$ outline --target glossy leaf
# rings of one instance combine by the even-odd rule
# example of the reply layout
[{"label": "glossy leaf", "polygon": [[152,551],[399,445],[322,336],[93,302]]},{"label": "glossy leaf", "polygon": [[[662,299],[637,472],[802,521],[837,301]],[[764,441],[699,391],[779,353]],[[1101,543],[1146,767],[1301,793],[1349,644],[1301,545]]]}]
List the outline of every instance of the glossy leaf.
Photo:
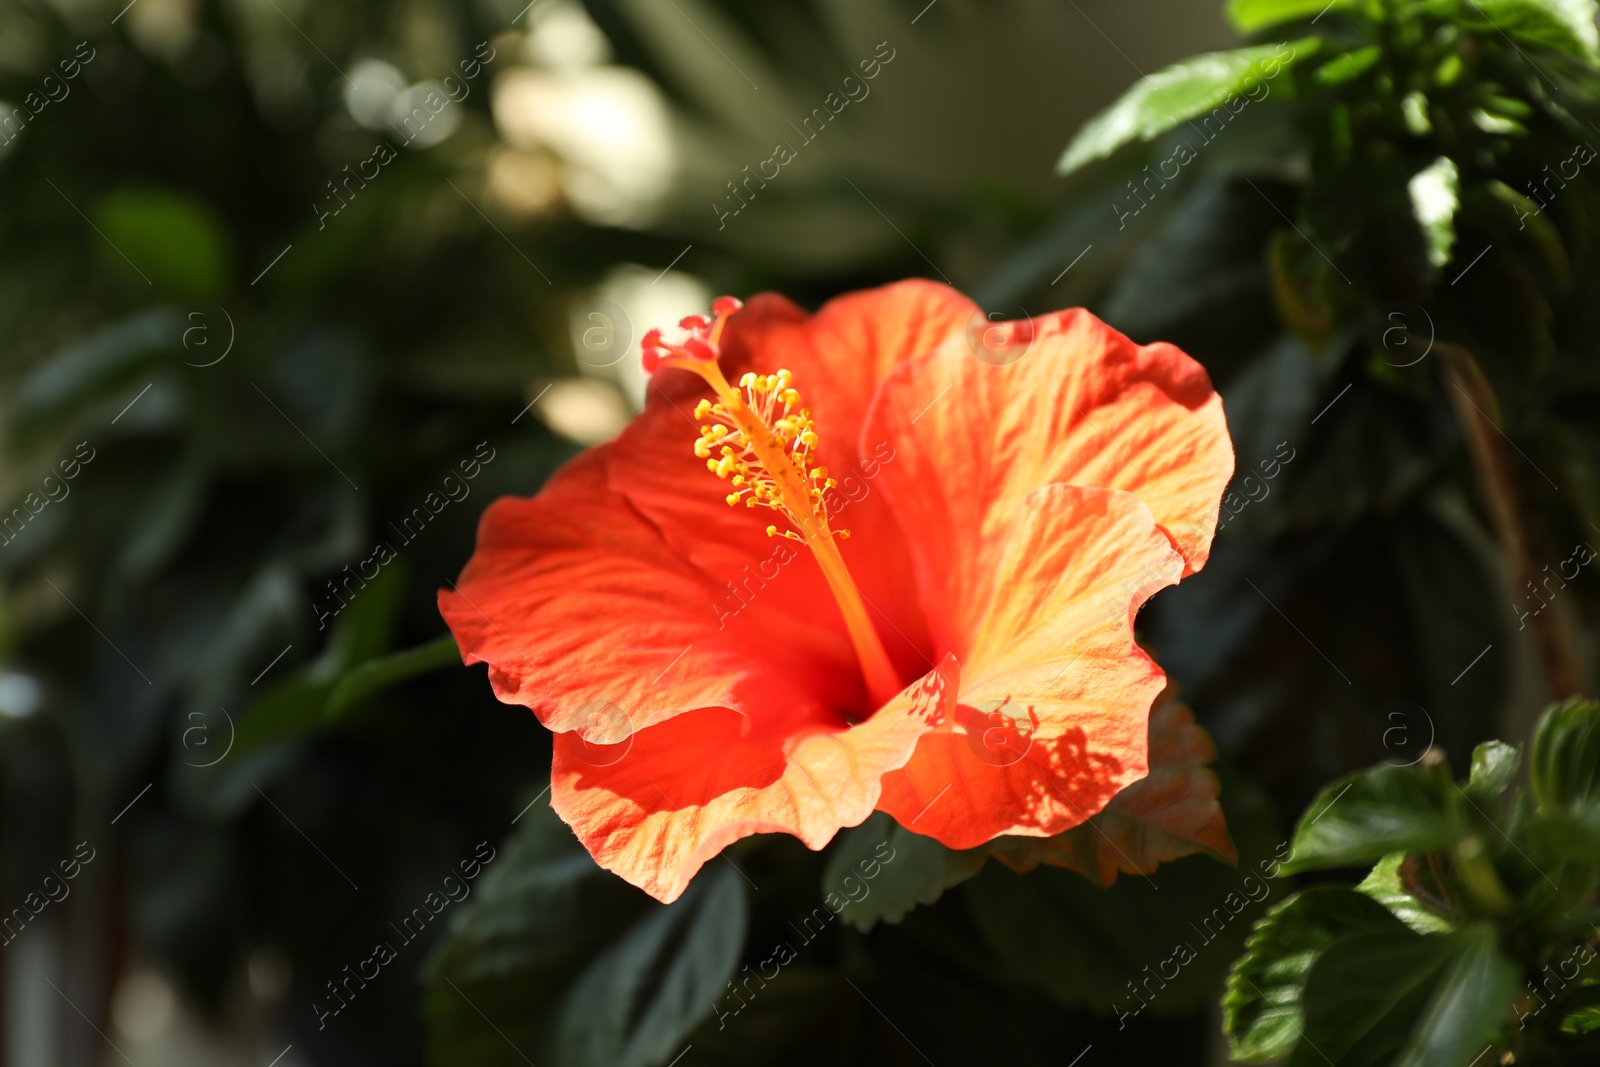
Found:
[{"label": "glossy leaf", "polygon": [[1354,79],[1372,67],[1382,57],[1382,49],[1377,46],[1369,46],[1345,53],[1319,67],[1315,75],[1318,82],[1327,85],[1337,85]]},{"label": "glossy leaf", "polygon": [[1291,857],[1284,867],[1291,873],[1374,863],[1393,851],[1427,851],[1446,847],[1457,835],[1447,797],[1415,767],[1383,765],[1358,772],[1325,788],[1308,808],[1295,832]]},{"label": "glossy leaf", "polygon": [[1470,778],[1465,790],[1474,801],[1481,803],[1498,798],[1512,785],[1521,766],[1521,752],[1516,746],[1497,741],[1486,741],[1473,749]]},{"label": "glossy leaf", "polygon": [[1304,1027],[1304,994],[1310,971],[1322,953],[1343,939],[1359,935],[1404,936],[1405,928],[1390,912],[1366,896],[1343,887],[1325,886],[1302,891],[1276,907],[1256,926],[1247,943],[1245,953],[1232,967],[1224,1000],[1224,1025],[1233,1058],[1251,1063],[1283,1058],[1293,1050]]},{"label": "glossy leaf", "polygon": [[1408,926],[1419,933],[1446,933],[1454,928],[1449,920],[1429,909],[1406,889],[1402,877],[1402,868],[1405,858],[1405,853],[1396,852],[1384,857],[1356,888],[1381,904]]},{"label": "glossy leaf", "polygon": [[1493,33],[1504,34],[1526,46],[1548,48],[1566,52],[1594,63],[1600,56],[1600,43],[1596,29],[1596,4],[1591,0],[1474,0],[1462,5],[1462,21]]},{"label": "glossy leaf", "polygon": [[1137,81],[1123,96],[1084,126],[1065,151],[1056,168],[1065,175],[1130,143],[1151,140],[1175,126],[1234,100],[1245,101],[1237,107],[1229,107],[1230,114],[1239,112],[1249,100],[1244,96],[1316,50],[1319,40],[1310,37],[1297,42],[1257,46],[1196,56]]},{"label": "glossy leaf", "polygon": [[1262,29],[1292,21],[1316,19],[1325,9],[1355,7],[1357,0],[1333,0],[1332,4],[1324,0],[1229,0],[1226,11],[1233,24],[1243,33],[1250,34]]},{"label": "glossy leaf", "polygon": [[1600,805],[1600,703],[1576,699],[1547,708],[1536,728],[1530,749],[1530,781],[1535,797],[1543,808],[1555,810],[1584,810]]},{"label": "glossy leaf", "polygon": [[1301,1037],[1287,1061],[1289,1067],[1335,1064],[1339,1067],[1386,1067],[1409,1040],[1413,1023],[1431,1000],[1434,989],[1451,958],[1451,943],[1447,937],[1418,935],[1396,920],[1393,929],[1345,937],[1325,950],[1312,967],[1304,989],[1304,1022]]},{"label": "glossy leaf", "polygon": [[1507,1021],[1513,1001],[1522,983],[1519,969],[1501,954],[1493,929],[1481,926],[1463,929],[1449,935],[1450,956],[1447,967],[1422,1017],[1417,1021],[1402,1053],[1394,1062],[1394,1067],[1442,1067],[1470,1063],[1490,1048],[1492,1039]]}]

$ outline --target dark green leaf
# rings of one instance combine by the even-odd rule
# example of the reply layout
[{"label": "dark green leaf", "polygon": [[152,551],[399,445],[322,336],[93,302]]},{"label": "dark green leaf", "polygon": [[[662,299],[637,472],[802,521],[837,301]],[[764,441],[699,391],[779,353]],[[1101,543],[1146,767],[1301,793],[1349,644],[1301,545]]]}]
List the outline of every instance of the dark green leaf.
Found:
[{"label": "dark green leaf", "polygon": [[1247,935],[1250,923],[1271,897],[1275,884],[1271,879],[1218,864],[1210,858],[1195,856],[1165,866],[1149,878],[1123,878],[1105,890],[1070,872],[1046,866],[1022,875],[993,863],[960,888],[977,925],[1010,976],[1040,988],[1063,1004],[1118,1014],[1166,1016],[1191,1011],[1208,1002]]},{"label": "dark green leaf", "polygon": [[933,904],[947,889],[974,876],[988,858],[987,849],[952,850],[933,839],[907,831],[882,812],[875,813],[860,826],[844,831],[831,849],[822,884],[824,896],[835,896],[843,910],[838,912],[845,923],[865,932],[880,920],[895,924],[919,904]]},{"label": "dark green leaf", "polygon": [[453,637],[447,634],[427,644],[367,661],[344,675],[333,688],[324,705],[323,714],[329,721],[338,718],[351,705],[379,691],[410,677],[460,662],[460,653]]},{"label": "dark green leaf", "polygon": [[156,308],[120,320],[55,354],[22,382],[12,398],[13,418],[28,422],[60,419],[78,404],[131,381],[134,369],[156,353],[181,351],[180,343],[185,320],[174,309]]},{"label": "dark green leaf", "polygon": [[1295,832],[1291,857],[1284,867],[1291,873],[1334,867],[1361,866],[1377,862],[1390,852],[1439,850],[1454,842],[1457,832],[1446,795],[1416,767],[1383,765],[1360,771],[1325,788],[1309,806]]},{"label": "dark green leaf", "polygon": [[1497,741],[1487,741],[1473,749],[1470,778],[1465,790],[1476,803],[1494,800],[1504,793],[1514,781],[1521,764],[1521,754],[1516,746]]},{"label": "dark green leaf", "polygon": [[[353,701],[411,673],[443,664],[437,660],[379,666],[390,659],[402,659],[423,650],[414,649],[391,658],[382,656],[390,643],[398,612],[398,600],[405,586],[405,565],[400,560],[382,569],[334,620],[331,635],[321,656],[269,689],[250,705],[240,722],[236,746],[241,753],[269,744],[294,738],[320,729]],[[329,711],[330,698],[346,681],[350,685],[338,707]],[[406,672],[386,678],[388,670],[404,666]],[[437,643],[429,648],[433,657],[441,656]]]},{"label": "dark green leaf", "polygon": [[535,804],[453,921],[448,937],[427,964],[425,1011],[432,1029],[431,1062],[509,1067],[530,1061],[584,1067],[658,1067],[683,1050],[684,1039],[723,995],[743,945],[746,920],[745,886],[738,873],[721,865],[704,871],[677,902],[663,907],[599,868],[546,804]]},{"label": "dark green leaf", "polygon": [[1578,698],[1547,708],[1536,728],[1530,749],[1530,781],[1535,796],[1542,807],[1552,810],[1585,810],[1600,806],[1600,703]]},{"label": "dark green leaf", "polygon": [[1362,934],[1404,937],[1405,929],[1392,914],[1367,896],[1344,887],[1326,886],[1302,891],[1274,908],[1258,923],[1247,943],[1245,953],[1232,967],[1224,1000],[1225,1026],[1234,1060],[1254,1062],[1283,1058],[1293,1049],[1304,1026],[1303,996],[1310,971],[1322,953],[1342,939]]},{"label": "dark green leaf", "polygon": [[1347,936],[1325,950],[1313,965],[1304,988],[1304,1022],[1301,1036],[1287,1062],[1290,1067],[1334,1064],[1341,1067],[1387,1067],[1408,1041],[1413,1023],[1428,1004],[1438,980],[1450,961],[1452,943],[1447,936],[1420,936],[1395,919],[1393,930]]},{"label": "dark green leaf", "polygon": [[1484,1053],[1510,1014],[1512,1002],[1521,985],[1519,969],[1501,954],[1493,928],[1481,926],[1459,930],[1448,936],[1451,952],[1447,967],[1422,1018],[1416,1023],[1405,1049],[1394,1062],[1394,1067],[1445,1067],[1469,1063]]},{"label": "dark green leaf", "polygon": [[[1062,155],[1056,169],[1065,175],[1095,160],[1109,156],[1119,148],[1136,140],[1148,141],[1179,124],[1232,101],[1250,102],[1247,95],[1314,51],[1321,42],[1313,37],[1290,43],[1280,43],[1196,56],[1136,82],[1121,98],[1083,127]],[[1286,84],[1278,92],[1287,94]]]},{"label": "dark green leaf", "polygon": [[1445,933],[1455,928],[1448,920],[1431,910],[1405,889],[1400,873],[1406,854],[1397,852],[1384,857],[1358,886],[1358,890],[1385,906],[1388,910],[1418,933]]}]

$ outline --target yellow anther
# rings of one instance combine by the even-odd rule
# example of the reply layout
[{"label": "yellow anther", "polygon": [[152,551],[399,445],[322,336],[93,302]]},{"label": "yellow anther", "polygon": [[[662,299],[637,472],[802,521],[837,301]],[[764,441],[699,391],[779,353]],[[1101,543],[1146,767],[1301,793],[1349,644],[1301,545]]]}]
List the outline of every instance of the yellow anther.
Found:
[{"label": "yellow anther", "polygon": [[747,508],[764,507],[779,512],[793,528],[781,531],[777,523],[765,526],[768,537],[782,536],[810,547],[841,610],[871,698],[880,703],[892,697],[901,686],[865,604],[833,539],[847,539],[849,532],[830,528],[825,492],[838,484],[816,460],[820,441],[810,411],[801,406],[801,397],[787,368],[771,374],[743,373],[736,388],[728,383],[717,364],[695,361],[680,365],[704,378],[715,395],[695,403],[695,418],[705,421],[693,449],[715,475],[730,480],[734,490],[723,497],[730,507],[742,501]]}]

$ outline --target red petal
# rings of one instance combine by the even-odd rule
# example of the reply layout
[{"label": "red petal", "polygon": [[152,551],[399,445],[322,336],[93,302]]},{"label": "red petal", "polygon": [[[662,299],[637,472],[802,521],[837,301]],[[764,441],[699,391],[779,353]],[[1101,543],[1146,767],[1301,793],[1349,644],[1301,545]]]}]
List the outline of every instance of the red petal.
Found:
[{"label": "red petal", "polygon": [[795,714],[746,718],[723,708],[703,709],[653,726],[610,748],[587,745],[570,733],[555,736],[551,803],[600,864],[666,903],[678,898],[698,869],[731,842],[760,832],[788,832],[815,850],[823,847],[839,829],[861,823],[872,811],[879,795],[881,775],[907,761],[919,737],[947,714],[960,680],[954,660],[950,658],[863,723],[843,728],[830,718]]},{"label": "red petal", "polygon": [[528,705],[554,731],[576,731],[602,744],[687,710],[717,705],[752,708],[772,705],[809,712],[847,706],[855,691],[852,684],[779,633],[755,630],[745,615],[718,618],[719,590],[667,546],[658,532],[605,483],[606,447],[587,451],[558,472],[536,498],[501,498],[483,514],[476,550],[453,591],[441,591],[438,604],[468,663],[486,662],[496,695],[503,701]]},{"label": "red petal", "polygon": [[963,655],[960,706],[954,720],[924,737],[907,767],[885,777],[881,807],[910,829],[958,849],[974,847],[1002,833],[1047,837],[1084,821],[1103,808],[1117,792],[1146,775],[1148,710],[1165,682],[1161,671],[1133,641],[1132,616],[1153,591],[1177,581],[1184,564],[1141,500],[1128,492],[1055,484],[1026,496],[990,576],[997,595],[980,611]]},{"label": "red petal", "polygon": [[[976,308],[953,289],[927,282],[907,282],[836,299],[811,318],[780,295],[764,294],[753,298],[727,325],[723,341],[722,371],[734,382],[746,371],[770,373],[787,366],[815,422],[821,442],[818,457],[840,484],[827,498],[835,527],[852,533],[840,548],[870,609],[876,613],[883,641],[902,678],[916,678],[932,666],[903,536],[875,486],[877,475],[898,461],[886,439],[860,440],[861,421],[874,388],[895,367],[960,332]],[[763,531],[770,522],[786,530],[788,522],[764,509],[729,508],[722,500],[728,489],[691,453],[698,426],[690,412],[709,389],[690,373],[654,378],[646,411],[613,443],[610,482],[656,524],[669,544],[719,583],[731,582],[751,604],[746,613],[768,616],[762,624],[776,633],[790,627],[795,640],[854,677],[858,672],[842,619],[819,570],[806,550],[767,588],[746,578],[777,549]],[[855,704],[866,712],[864,691]]]}]

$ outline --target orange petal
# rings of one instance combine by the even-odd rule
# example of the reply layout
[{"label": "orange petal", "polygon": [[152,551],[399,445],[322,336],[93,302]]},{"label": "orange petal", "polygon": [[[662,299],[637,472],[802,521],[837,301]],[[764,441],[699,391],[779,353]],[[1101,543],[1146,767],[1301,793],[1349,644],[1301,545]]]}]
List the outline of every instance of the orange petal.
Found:
[{"label": "orange petal", "polygon": [[[876,387],[899,365],[934,350],[952,336],[961,336],[979,309],[967,297],[950,287],[920,278],[835,297],[808,318],[781,295],[763,294],[753,299],[728,325],[724,341],[724,369],[731,381],[746,370],[769,373],[781,366],[790,369],[812,415],[824,449],[834,448],[840,455],[823,457],[831,466],[854,450]],[[862,455],[871,453],[870,441],[861,448]]]},{"label": "orange petal", "polygon": [[556,474],[535,498],[501,498],[487,509],[480,523],[477,548],[453,590],[441,590],[438,604],[468,663],[487,662],[491,684],[501,701],[528,705],[551,730],[578,732],[592,742],[606,743],[685,711],[712,706],[749,708],[775,705],[791,712],[848,706],[853,685],[779,633],[756,631],[753,617],[718,618],[714,584],[672,552],[656,530],[606,485],[604,447],[583,453]]},{"label": "orange petal", "polygon": [[723,708],[706,708],[652,726],[613,746],[593,746],[568,733],[554,738],[551,804],[601,865],[666,903],[678,898],[698,869],[734,840],[762,832],[789,832],[813,849],[821,849],[839,829],[859,824],[872,812],[879,796],[881,775],[909,760],[919,736],[948,715],[959,683],[959,669],[951,657],[861,724],[842,728],[829,718],[798,713],[747,718]]},{"label": "orange petal", "polygon": [[1137,346],[1083,310],[1071,310],[1033,319],[1031,343],[1001,353],[1006,365],[977,358],[982,346],[948,341],[940,350],[902,365],[884,381],[869,414],[862,439],[892,439],[900,454],[879,481],[904,529],[915,532],[912,545],[924,609],[931,620],[936,648],[962,654],[994,589],[995,552],[1021,513],[1027,493],[1052,482],[1125,490],[1140,497],[1184,556],[1184,575],[1200,569],[1208,556],[1221,496],[1233,470],[1233,455],[1220,400],[1201,365],[1168,344]]},{"label": "orange petal", "polygon": [[1148,596],[1179,579],[1184,563],[1140,498],[1128,492],[1055,484],[1026,496],[992,573],[993,599],[981,609],[963,665],[960,698],[956,716],[922,739],[910,763],[885,777],[881,807],[908,828],[957,849],[972,848],[1002,833],[1048,837],[1085,821],[1147,772],[1147,723],[1152,702],[1165,685],[1163,673],[1133,641],[1132,618]]},{"label": "orange petal", "polygon": [[1221,788],[1215,774],[1206,766],[1216,758],[1216,750],[1209,736],[1186,706],[1162,697],[1150,716],[1150,775],[1120,792],[1091,822],[1048,838],[1002,837],[991,843],[994,855],[1016,871],[1028,871],[1042,863],[1076,870],[1097,884],[1109,887],[1120,873],[1151,874],[1162,863],[1202,852],[1228,863],[1237,863],[1237,855],[1217,799]]}]

